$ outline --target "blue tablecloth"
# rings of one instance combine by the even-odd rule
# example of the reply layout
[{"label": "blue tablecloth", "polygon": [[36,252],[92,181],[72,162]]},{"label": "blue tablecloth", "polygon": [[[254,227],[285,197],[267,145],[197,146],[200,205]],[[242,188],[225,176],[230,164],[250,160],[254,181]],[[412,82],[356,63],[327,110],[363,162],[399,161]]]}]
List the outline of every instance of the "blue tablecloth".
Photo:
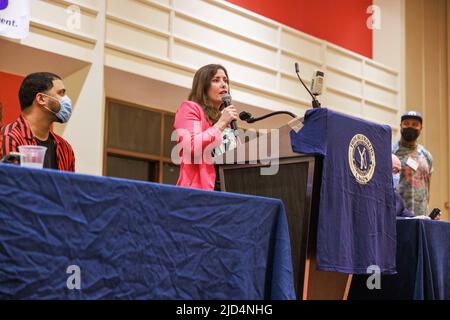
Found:
[{"label": "blue tablecloth", "polygon": [[354,276],[349,295],[349,299],[374,299],[419,300],[450,299],[450,222],[397,218],[397,275],[381,276],[381,290],[369,290],[366,285],[367,275]]},{"label": "blue tablecloth", "polygon": [[391,141],[391,130],[389,126],[384,126],[322,108],[309,110],[305,114],[304,125],[298,133],[291,131],[292,148],[294,152],[324,156],[320,195],[320,201],[317,240],[317,266],[319,270],[356,274],[366,273],[368,267],[376,264],[384,274],[395,274],[395,253],[396,241],[394,192],[392,178]]},{"label": "blue tablecloth", "polygon": [[[44,170],[28,169],[0,163],[0,299],[273,299],[295,299],[290,245],[287,223],[282,201],[268,198],[195,190],[157,184]],[[76,284],[76,279],[80,279],[81,289],[69,289],[67,284]],[[67,268],[72,265],[80,268],[80,273]]]}]

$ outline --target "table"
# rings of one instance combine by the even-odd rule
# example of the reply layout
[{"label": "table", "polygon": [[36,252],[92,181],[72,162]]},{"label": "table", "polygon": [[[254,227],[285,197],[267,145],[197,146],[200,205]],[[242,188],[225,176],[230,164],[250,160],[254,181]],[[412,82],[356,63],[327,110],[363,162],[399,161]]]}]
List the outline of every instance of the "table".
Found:
[{"label": "table", "polygon": [[0,299],[295,299],[289,235],[283,203],[279,200],[260,197],[198,190],[158,184],[40,169],[30,169],[0,163]]},{"label": "table", "polygon": [[372,299],[421,300],[450,299],[450,222],[397,218],[397,248],[396,259],[398,271],[397,275],[381,276],[381,290],[369,290],[366,286],[367,275],[354,276],[350,292],[349,299]]}]

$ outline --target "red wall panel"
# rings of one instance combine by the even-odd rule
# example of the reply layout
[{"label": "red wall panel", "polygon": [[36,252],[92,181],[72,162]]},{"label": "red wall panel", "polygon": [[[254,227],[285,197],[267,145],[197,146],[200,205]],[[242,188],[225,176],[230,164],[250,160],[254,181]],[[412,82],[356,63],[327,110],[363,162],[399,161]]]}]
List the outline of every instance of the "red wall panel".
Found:
[{"label": "red wall panel", "polygon": [[372,31],[366,25],[367,19],[371,16],[366,12],[368,7],[372,4],[372,0],[260,0],[227,0],[230,2],[259,14],[306,33],[338,45],[367,57],[372,58]]},{"label": "red wall panel", "polygon": [[15,120],[19,115],[21,111],[20,106],[18,95],[19,90],[23,77],[2,72],[0,72],[0,101],[3,105],[3,123],[6,124]]}]

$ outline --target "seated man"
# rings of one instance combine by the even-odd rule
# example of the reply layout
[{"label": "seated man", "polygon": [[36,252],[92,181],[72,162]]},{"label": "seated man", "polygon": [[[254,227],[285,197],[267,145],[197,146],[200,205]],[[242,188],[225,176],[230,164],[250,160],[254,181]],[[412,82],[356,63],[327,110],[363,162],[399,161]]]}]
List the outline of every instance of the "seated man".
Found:
[{"label": "seated man", "polygon": [[75,158],[71,145],[64,139],[58,135],[52,132],[51,127],[54,121],[63,123],[67,122],[71,115],[72,107],[70,98],[66,96],[66,91],[63,83],[60,77],[54,74],[43,72],[28,75],[22,82],[19,92],[19,97],[22,113],[16,121],[6,125],[2,128],[1,133],[2,143],[0,149],[0,158],[8,155],[12,152],[18,152],[18,146],[25,145],[39,145],[47,147],[44,163],[44,168],[49,168],[68,171],[75,171]]},{"label": "seated man", "polygon": [[401,163],[399,159],[396,155],[392,154],[392,168],[394,187],[395,198],[396,214],[397,217],[414,217],[414,215],[411,211],[406,208],[403,200],[397,189],[397,186],[400,180],[400,177]]}]

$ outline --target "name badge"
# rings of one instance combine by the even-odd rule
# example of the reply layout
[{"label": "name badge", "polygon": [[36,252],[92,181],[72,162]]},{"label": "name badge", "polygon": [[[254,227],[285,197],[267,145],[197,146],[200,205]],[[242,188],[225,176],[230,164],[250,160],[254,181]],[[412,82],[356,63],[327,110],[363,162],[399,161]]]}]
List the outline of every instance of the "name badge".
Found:
[{"label": "name badge", "polygon": [[407,165],[415,171],[416,171],[419,165],[419,163],[410,157],[407,160],[406,165]]}]

